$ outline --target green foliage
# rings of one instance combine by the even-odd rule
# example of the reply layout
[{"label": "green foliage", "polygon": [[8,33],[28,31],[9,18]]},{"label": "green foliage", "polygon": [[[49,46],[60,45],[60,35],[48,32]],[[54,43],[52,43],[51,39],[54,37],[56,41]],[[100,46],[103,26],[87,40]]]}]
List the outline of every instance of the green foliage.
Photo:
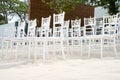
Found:
[{"label": "green foliage", "polygon": [[13,6],[10,7],[11,11],[11,13],[15,13],[19,16],[21,20],[25,19],[25,15],[28,11],[28,5],[25,3],[18,0],[9,0],[12,2],[10,2]]},{"label": "green foliage", "polygon": [[49,5],[51,9],[52,9],[58,13],[63,12],[63,11],[68,12],[72,10],[79,4],[80,4],[85,0],[42,0],[43,2]]},{"label": "green foliage", "polygon": [[119,10],[120,4],[115,4],[120,0],[101,0],[97,2],[98,7],[99,6],[102,6],[107,9],[108,9],[108,13],[111,15],[113,15],[119,12]]},{"label": "green foliage", "polygon": [[1,14],[0,16],[0,25],[5,23],[4,19],[5,19]]},{"label": "green foliage", "polygon": [[73,10],[77,5],[82,4],[96,6],[101,6],[107,9],[108,9],[108,13],[111,15],[118,13],[119,11],[120,4],[118,5],[115,3],[120,1],[118,0],[42,0],[42,1],[50,6],[50,8],[59,13],[63,11],[67,12]]},{"label": "green foliage", "polygon": [[12,14],[13,15],[17,14],[20,18],[21,20],[26,18],[25,17],[25,16],[28,11],[28,5],[25,3],[19,0],[0,0],[0,14],[1,14],[5,17],[5,21],[7,24],[8,20],[7,18],[9,14],[10,16]]}]

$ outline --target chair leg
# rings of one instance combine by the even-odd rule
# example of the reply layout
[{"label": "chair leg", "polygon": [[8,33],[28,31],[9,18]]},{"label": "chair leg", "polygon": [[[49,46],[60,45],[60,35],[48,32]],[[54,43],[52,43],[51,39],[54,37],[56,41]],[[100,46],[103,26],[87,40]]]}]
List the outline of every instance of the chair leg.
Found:
[{"label": "chair leg", "polygon": [[114,50],[116,58],[117,56],[117,50],[116,47],[117,49],[116,44],[116,40],[114,36]]},{"label": "chair leg", "polygon": [[29,62],[31,57],[30,54],[30,41],[27,42],[29,42],[28,47],[28,60]]},{"label": "chair leg", "polygon": [[17,42],[16,47],[15,58],[16,61],[18,58],[18,44]]},{"label": "chair leg", "polygon": [[90,47],[91,43],[91,39],[89,39],[89,45],[88,54],[88,58],[90,58],[90,57],[91,45]]},{"label": "chair leg", "polygon": [[102,60],[103,56],[103,38],[101,38],[101,48],[100,57]]},{"label": "chair leg", "polygon": [[82,45],[83,47],[82,43],[83,45],[82,40],[81,38],[81,58],[83,54],[83,51],[82,48],[83,50]]},{"label": "chair leg", "polygon": [[43,49],[43,62],[47,61],[46,60],[46,48],[45,50],[46,46],[46,40],[44,40]]},{"label": "chair leg", "polygon": [[[34,44],[34,61],[36,61],[37,60],[37,55],[36,52],[38,52],[36,51],[36,45]],[[35,43],[35,42],[34,42]]]},{"label": "chair leg", "polygon": [[62,55],[63,59],[65,59],[65,55],[64,51],[63,40],[61,38],[61,43]]}]

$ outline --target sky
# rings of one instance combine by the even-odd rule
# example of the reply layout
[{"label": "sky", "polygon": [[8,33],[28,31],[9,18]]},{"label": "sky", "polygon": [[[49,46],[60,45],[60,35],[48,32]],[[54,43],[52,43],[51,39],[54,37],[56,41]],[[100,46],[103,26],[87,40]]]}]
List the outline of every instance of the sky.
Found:
[{"label": "sky", "polygon": [[100,18],[98,17],[102,17],[108,15],[109,15],[107,11],[107,9],[105,9],[102,7],[96,7],[95,9],[94,16]]}]

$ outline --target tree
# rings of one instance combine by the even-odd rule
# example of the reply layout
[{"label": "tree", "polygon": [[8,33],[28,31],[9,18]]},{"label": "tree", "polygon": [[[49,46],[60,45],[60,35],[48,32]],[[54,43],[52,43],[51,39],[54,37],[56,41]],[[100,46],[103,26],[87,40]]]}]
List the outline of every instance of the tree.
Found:
[{"label": "tree", "polygon": [[26,19],[26,15],[28,11],[28,5],[25,3],[21,1],[17,0],[11,0],[11,4],[16,6],[11,6],[10,10],[11,8],[11,13],[14,13],[18,15],[21,20],[25,20]]},{"label": "tree", "polygon": [[107,9],[108,9],[108,13],[111,15],[113,15],[119,12],[120,3],[119,0],[101,0],[97,2],[97,6],[102,6]]},{"label": "tree", "polygon": [[52,9],[56,12],[59,13],[63,11],[68,12],[74,9],[76,6],[84,1],[87,1],[85,0],[42,0],[43,2],[49,5],[51,9]]},{"label": "tree", "polygon": [[2,1],[4,0],[0,0],[0,12],[2,15],[0,16],[4,15],[3,16],[6,24],[8,22],[7,17],[7,12],[9,8],[8,7],[5,2],[6,2],[6,0]]},{"label": "tree", "polygon": [[4,18],[1,14],[0,17],[0,25],[5,23]]},{"label": "tree", "polygon": [[17,0],[0,0],[0,14],[4,16],[2,17],[6,18],[4,19],[6,24],[7,22],[8,24],[8,15],[12,15],[10,14],[14,15],[17,14],[21,20],[25,19],[25,17],[28,11],[27,12],[28,8],[28,5],[25,3],[21,1]]},{"label": "tree", "polygon": [[[59,12],[64,11],[68,12],[69,11],[73,10],[76,6],[82,4],[96,6],[101,6],[107,9],[108,9],[108,13],[111,15],[115,14],[119,12],[120,3],[120,1],[118,0],[42,0],[42,1],[50,6],[50,8],[54,10],[59,13]],[[118,2],[119,4],[117,4]]]},{"label": "tree", "polygon": [[90,0],[88,4],[89,5],[97,6],[101,6],[106,9],[107,9],[109,14],[112,15],[114,15],[118,13],[119,12],[120,4],[120,0]]}]

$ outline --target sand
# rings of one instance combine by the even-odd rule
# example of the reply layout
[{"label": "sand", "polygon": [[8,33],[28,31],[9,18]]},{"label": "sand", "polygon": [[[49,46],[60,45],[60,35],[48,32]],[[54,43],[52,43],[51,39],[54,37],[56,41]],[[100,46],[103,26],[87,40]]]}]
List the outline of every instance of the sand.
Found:
[{"label": "sand", "polygon": [[0,80],[120,80],[120,59],[88,59],[72,59],[68,60],[61,60],[53,62],[41,63],[42,62],[31,63],[17,64],[13,64],[13,66],[5,67],[6,66],[11,65],[9,64],[3,65],[2,63],[0,66]]}]

